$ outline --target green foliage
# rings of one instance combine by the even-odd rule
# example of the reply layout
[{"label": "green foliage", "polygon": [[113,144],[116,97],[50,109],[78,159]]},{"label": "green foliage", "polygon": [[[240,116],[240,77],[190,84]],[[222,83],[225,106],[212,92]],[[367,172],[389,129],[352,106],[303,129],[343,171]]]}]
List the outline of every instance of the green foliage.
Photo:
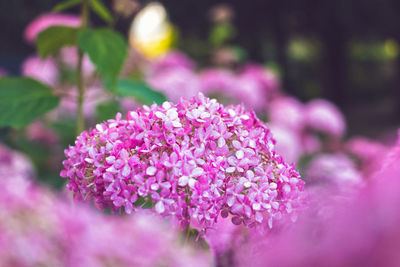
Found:
[{"label": "green foliage", "polygon": [[62,147],[66,147],[69,145],[73,145],[75,141],[76,137],[76,121],[71,119],[66,118],[57,121],[53,121],[49,123],[52,129],[54,129],[60,139]]},{"label": "green foliage", "polygon": [[81,31],[78,36],[78,47],[87,53],[97,69],[97,70],[104,80],[107,88],[114,91],[116,86],[118,77],[127,55],[127,45],[123,37],[118,33],[109,29],[97,29],[95,30],[86,28]]},{"label": "green foliage", "polygon": [[105,22],[110,23],[113,21],[113,18],[110,12],[107,8],[101,1],[102,0],[90,0],[89,3],[90,6],[93,11],[101,18],[105,21]]},{"label": "green foliage", "polygon": [[36,41],[37,49],[39,54],[42,58],[46,58],[46,57],[59,51],[63,47],[76,45],[79,28],[74,27],[62,26],[53,26],[48,28],[47,28],[38,34]]},{"label": "green foliage", "polygon": [[211,43],[215,46],[221,46],[234,37],[235,33],[235,29],[233,25],[230,23],[226,22],[224,23],[220,23],[214,26],[212,30],[211,31],[210,36],[209,38]]},{"label": "green foliage", "polygon": [[17,149],[22,152],[29,157],[34,164],[40,169],[48,162],[50,153],[49,152],[46,148],[41,145],[31,141],[20,135],[19,135],[15,141]]},{"label": "green foliage", "polygon": [[154,205],[154,204],[151,199],[146,199],[142,197],[139,197],[137,201],[134,204],[135,207],[140,207],[144,209],[149,209],[153,207]]},{"label": "green foliage", "polygon": [[230,48],[232,49],[236,56],[239,62],[245,62],[248,58],[248,54],[247,52],[243,47],[239,46],[231,46]]},{"label": "green foliage", "polygon": [[58,12],[63,11],[70,8],[75,6],[81,3],[83,1],[81,0],[66,0],[56,5],[53,9],[54,12]]},{"label": "green foliage", "polygon": [[5,126],[22,127],[28,124],[38,117],[43,115],[50,110],[56,107],[59,101],[58,97],[53,94],[51,88],[33,79],[24,77],[22,78],[4,77],[0,79],[0,127]]},{"label": "green foliage", "polygon": [[137,100],[145,104],[150,105],[154,103],[161,104],[167,100],[164,94],[161,93],[152,89],[145,83],[141,81],[135,81],[124,79],[118,81],[117,94],[122,97],[132,97]]},{"label": "green foliage", "polygon": [[114,118],[116,114],[116,113],[120,112],[120,106],[118,101],[105,101],[107,102],[103,102],[97,105],[96,110],[96,116],[98,121],[105,121],[111,118]]}]

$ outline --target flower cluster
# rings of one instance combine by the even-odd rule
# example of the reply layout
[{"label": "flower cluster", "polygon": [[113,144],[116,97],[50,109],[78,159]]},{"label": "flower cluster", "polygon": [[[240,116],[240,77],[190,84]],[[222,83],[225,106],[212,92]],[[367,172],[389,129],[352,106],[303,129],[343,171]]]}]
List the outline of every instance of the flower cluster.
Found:
[{"label": "flower cluster", "polygon": [[321,188],[313,192],[312,197],[314,199],[299,217],[298,221],[283,231],[267,237],[258,235],[259,240],[268,240],[265,244],[256,244],[249,242],[236,250],[241,255],[236,258],[239,266],[306,266],[387,266],[392,267],[399,265],[400,257],[398,251],[400,247],[400,232],[398,228],[400,221],[400,213],[398,207],[400,200],[400,142],[383,160],[380,170],[371,175],[370,183],[356,193],[344,195]]},{"label": "flower cluster", "polygon": [[125,121],[119,113],[115,119],[99,124],[89,132],[83,132],[77,139],[74,145],[65,150],[66,159],[63,163],[65,168],[60,175],[69,178],[69,189],[73,191],[78,199],[94,199],[98,206],[104,208],[110,207],[114,211],[124,209],[128,214],[143,204],[151,204],[156,213],[171,217],[183,226],[192,223],[203,230],[212,226],[220,214],[225,217],[231,214],[233,224],[244,224],[250,227],[267,221],[271,227],[273,218],[286,213],[293,213],[304,185],[293,165],[286,164],[273,148],[275,143],[266,124],[262,122],[251,112],[246,112],[242,106],[223,106],[214,99],[210,100],[201,94],[190,100],[181,99],[176,106],[167,101],[161,106],[154,105],[129,112]]},{"label": "flower cluster", "polygon": [[54,58],[42,59],[38,56],[32,56],[28,58],[23,62],[21,73],[25,76],[31,77],[51,86],[55,86],[59,78],[58,70]]},{"label": "flower cluster", "polygon": [[76,206],[68,200],[58,197],[52,192],[34,184],[30,180],[19,178],[0,176],[0,266],[7,266],[105,266],[139,266],[143,267],[160,266],[210,266],[210,259],[208,255],[200,250],[195,251],[188,243],[184,248],[180,244],[179,233],[149,214],[136,214],[136,216],[123,218],[109,216],[97,213],[84,205]]},{"label": "flower cluster", "polygon": [[19,153],[20,152],[13,151],[8,148],[4,145],[0,143],[0,178],[5,179],[32,179],[34,176],[34,169],[32,164],[24,155]]},{"label": "flower cluster", "polygon": [[[268,107],[268,115],[273,129],[272,131],[278,143],[277,151],[283,156],[286,161],[293,162],[297,162],[302,155],[308,154],[308,155],[327,150],[335,150],[340,149],[339,143],[346,130],[346,124],[344,116],[334,104],[322,99],[316,99],[304,104],[295,98],[288,96],[278,96],[273,99]],[[321,139],[321,134],[326,137]]]},{"label": "flower cluster", "polygon": [[318,184],[329,184],[338,186],[341,188],[350,188],[361,183],[363,179],[362,175],[357,169],[355,165],[352,161],[348,156],[344,154],[339,153],[337,154],[321,154],[314,157],[307,167],[306,172],[307,181],[311,183]]},{"label": "flower cluster", "polygon": [[374,140],[367,138],[358,136],[352,138],[346,142],[346,152],[350,154],[354,158],[355,158],[364,177],[368,178],[378,170],[380,169],[386,154],[390,151],[390,147],[379,141]]},{"label": "flower cluster", "polygon": [[196,72],[194,64],[188,57],[183,54],[176,52],[171,52],[160,60],[153,63],[147,72],[147,81],[155,88],[165,93],[172,101],[178,101],[180,97],[192,97],[201,91],[208,96],[217,97],[222,103],[237,104],[243,103],[246,107],[251,108],[259,112],[264,111],[266,104],[278,93],[279,83],[276,75],[271,71],[259,65],[252,64],[243,66],[237,71],[212,67]]}]

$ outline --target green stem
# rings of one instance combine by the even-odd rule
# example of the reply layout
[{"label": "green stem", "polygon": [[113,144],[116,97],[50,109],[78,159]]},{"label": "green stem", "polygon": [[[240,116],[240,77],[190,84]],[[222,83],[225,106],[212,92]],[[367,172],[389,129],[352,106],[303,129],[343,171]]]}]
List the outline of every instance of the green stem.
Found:
[{"label": "green stem", "polygon": [[190,238],[191,230],[192,230],[189,225],[188,225],[185,230],[185,237],[183,245],[188,245],[189,240]]},{"label": "green stem", "polygon": [[[78,92],[77,101],[78,105],[77,110],[77,125],[76,129],[77,131],[77,135],[79,135],[85,128],[85,124],[83,111],[84,105],[84,97],[85,89],[84,85],[83,68],[82,69],[83,61],[83,52],[79,49],[78,55],[77,78],[77,82]],[[89,14],[88,0],[82,0],[81,19],[81,24],[82,22],[81,28],[85,28],[88,24]]]}]

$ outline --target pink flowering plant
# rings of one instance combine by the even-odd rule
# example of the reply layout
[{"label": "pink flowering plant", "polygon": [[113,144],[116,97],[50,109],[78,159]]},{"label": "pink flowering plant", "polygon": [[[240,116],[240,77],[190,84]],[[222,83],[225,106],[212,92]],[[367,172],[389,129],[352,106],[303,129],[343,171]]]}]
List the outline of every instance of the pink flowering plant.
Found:
[{"label": "pink flowering plant", "polygon": [[266,124],[260,121],[253,112],[246,112],[242,106],[225,106],[201,94],[189,100],[182,99],[175,105],[166,101],[160,106],[154,105],[129,112],[124,120],[119,113],[116,118],[97,125],[95,129],[83,133],[76,139],[75,146],[71,146],[64,152],[68,159],[63,162],[64,168],[60,175],[69,179],[68,188],[73,191],[77,199],[93,199],[98,207],[109,208],[114,211],[124,209],[127,214],[139,208],[141,204],[150,202],[155,212],[163,216],[170,216],[182,226],[192,223],[202,230],[212,227],[220,216],[225,217],[231,215],[233,224],[243,224],[250,227],[266,222],[271,226],[273,218],[289,213],[293,213],[304,185],[293,165],[287,165],[274,150],[275,142]]},{"label": "pink flowering plant", "polygon": [[[114,29],[119,13],[142,9],[140,1],[114,0],[114,10],[100,0],[64,0],[49,13],[42,14],[27,25],[24,36],[26,42],[37,47],[37,53],[27,57],[21,65],[21,77],[12,77],[0,68],[0,266],[267,266],[352,266],[362,263],[366,266],[398,266],[399,232],[396,227],[400,219],[398,208],[399,142],[393,150],[389,144],[361,137],[347,139],[346,118],[334,104],[324,99],[313,99],[303,102],[281,89],[278,73],[263,65],[241,61],[227,42],[234,41],[232,31],[221,40],[215,39],[222,28],[212,30],[210,56],[215,55],[214,65],[199,64],[181,51],[171,50],[156,58],[150,58],[133,44],[128,45],[127,39],[132,40],[133,32],[126,38]],[[80,10],[80,15],[64,12],[76,7]],[[65,187],[62,192],[45,185]]]}]

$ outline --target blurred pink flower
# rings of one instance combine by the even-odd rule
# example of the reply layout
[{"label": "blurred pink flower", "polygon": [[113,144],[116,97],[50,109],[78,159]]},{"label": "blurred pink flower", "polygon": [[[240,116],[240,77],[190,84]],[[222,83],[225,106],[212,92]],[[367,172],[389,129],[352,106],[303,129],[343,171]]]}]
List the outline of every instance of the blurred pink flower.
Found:
[{"label": "blurred pink flower", "polygon": [[[228,70],[222,69],[212,68],[208,68],[199,73],[199,77],[201,89],[200,90],[209,97],[216,98],[220,103],[228,105],[235,104],[244,104],[248,98],[248,96],[243,97],[244,93],[240,88],[238,79],[235,74]],[[247,81],[243,79],[242,83],[246,88],[248,90],[253,90],[255,84],[250,82],[247,86],[245,83]]]},{"label": "blurred pink flower", "polygon": [[160,73],[168,70],[172,68],[182,68],[190,71],[194,71],[195,65],[195,64],[188,56],[183,53],[179,51],[171,51],[166,54],[160,58],[157,58],[156,61],[151,63],[149,70],[149,75],[152,76],[156,75]]},{"label": "blurred pink flower", "polygon": [[362,137],[354,137],[347,142],[346,147],[346,151],[356,158],[359,162],[360,168],[365,176],[368,177],[380,168],[385,157],[389,150],[389,148],[381,143],[374,140]]},{"label": "blurred pink flower", "polygon": [[[229,98],[230,94],[234,97],[237,92],[236,85],[236,80],[235,75],[231,72],[227,70],[214,68],[204,69],[199,75],[199,79],[201,84],[201,90],[204,94],[211,95],[220,94],[224,95],[225,93]],[[238,99],[232,99],[236,101]]]},{"label": "blurred pink flower", "polygon": [[39,120],[32,123],[27,126],[26,131],[27,137],[29,140],[42,142],[49,145],[54,144],[58,142],[58,137],[56,133],[42,122],[42,121]]},{"label": "blurred pink flower", "polygon": [[269,117],[271,123],[284,127],[297,132],[303,131],[305,124],[305,110],[304,106],[301,102],[294,98],[290,97],[279,97],[274,100],[267,108]]},{"label": "blurred pink flower", "polygon": [[37,56],[31,56],[23,62],[22,67],[22,74],[25,76],[29,76],[51,86],[55,86],[58,80],[59,73],[55,62],[53,58],[42,59]]},{"label": "blurred pink flower", "polygon": [[[397,267],[400,261],[400,233],[399,229],[400,217],[399,205],[400,201],[400,147],[398,144],[392,151],[390,156],[386,157],[382,170],[376,173],[370,183],[358,193],[347,196],[345,202],[339,194],[326,201],[326,197],[335,193],[324,190],[312,192],[317,201],[311,201],[309,206],[299,218],[297,223],[274,235],[258,237],[268,240],[265,244],[249,245],[252,253],[241,253],[241,263],[250,266],[277,266],[281,267],[298,266],[321,266],[325,267],[360,266],[372,267],[377,266]],[[240,250],[247,249],[241,245]],[[325,211],[329,205],[329,212]]]},{"label": "blurred pink flower", "polygon": [[[106,93],[103,88],[95,86],[87,88],[85,95],[85,103],[83,107],[83,115],[87,118],[91,118],[95,116],[96,110],[96,106],[100,103],[109,99]],[[57,108],[61,114],[67,115],[67,114],[75,116],[78,107],[77,100],[77,96],[78,92],[75,88],[71,88],[73,89],[68,90],[68,96],[62,98],[59,107]]]},{"label": "blurred pink flower", "polygon": [[232,266],[232,259],[234,251],[240,244],[241,238],[245,236],[242,232],[243,228],[236,226],[231,223],[231,218],[225,218],[219,217],[217,223],[212,228],[207,231],[205,236],[205,240],[209,246],[214,259],[214,266]]},{"label": "blurred pink flower", "polygon": [[276,74],[272,71],[271,70],[260,65],[254,64],[247,64],[249,65],[245,65],[241,72],[241,76],[243,76],[251,78],[257,81],[262,87],[262,88],[269,101],[277,93],[280,87],[279,80]]},{"label": "blurred pink flower", "polygon": [[381,156],[384,156],[383,159],[382,163],[381,168],[377,169],[376,174],[375,172],[375,177],[379,177],[382,174],[386,173],[390,171],[393,174],[400,174],[400,128],[398,131],[398,137],[396,145],[392,148],[390,148],[388,152],[383,155],[382,153]]},{"label": "blurred pink flower", "polygon": [[315,135],[307,132],[303,132],[300,137],[303,149],[303,152],[306,154],[311,154],[316,153],[322,149],[322,143],[320,139]]},{"label": "blurred pink flower", "polygon": [[143,267],[161,266],[210,266],[210,257],[204,252],[200,250],[195,251],[189,243],[182,247],[178,231],[156,218],[146,213],[139,213],[132,217],[113,217],[95,212],[82,204],[75,206],[67,200],[59,197],[49,190],[40,187],[25,179],[19,179],[12,177],[0,177],[0,266],[19,266],[23,267],[34,266],[135,266]]},{"label": "blurred pink flower", "polygon": [[260,81],[255,77],[249,73],[244,73],[240,75],[237,75],[227,70],[210,68],[202,71],[199,75],[201,86],[201,91],[211,97],[215,97],[223,103],[230,104],[243,104],[248,108],[254,109],[258,111],[263,109],[267,104],[267,92]]},{"label": "blurred pink flower", "polygon": [[[64,62],[69,69],[75,70],[77,69],[78,61],[78,51],[76,47],[66,47],[61,50],[61,57],[62,61]],[[88,76],[94,73],[95,69],[94,65],[92,63],[87,55],[84,55],[83,59],[83,63],[82,68],[84,76]]]},{"label": "blurred pink flower", "polygon": [[[103,101],[109,100],[108,96],[104,89],[96,85],[86,88],[85,94],[85,98],[84,107],[83,111],[85,118],[93,118],[96,113],[96,106]],[[65,91],[69,94],[63,97],[62,97],[59,105],[56,109],[51,112],[54,117],[67,116],[75,116],[77,111],[77,95],[78,93],[76,87],[72,87]]]},{"label": "blurred pink flower", "polygon": [[357,169],[355,165],[350,158],[343,154],[321,154],[314,157],[307,167],[305,176],[310,184],[326,184],[335,185],[341,188],[345,188],[350,187],[354,185],[358,185],[363,180],[363,176]]},{"label": "blurred pink flower", "polygon": [[277,153],[283,157],[286,162],[292,163],[296,163],[299,159],[303,153],[302,145],[301,140],[296,132],[281,126],[272,124],[269,124],[271,131],[276,142],[276,149]]},{"label": "blurred pink flower", "polygon": [[33,165],[29,159],[20,152],[14,151],[4,145],[0,143],[0,179],[32,179],[34,176],[34,169]]},{"label": "blurred pink flower", "polygon": [[196,74],[189,70],[185,68],[170,68],[155,75],[148,78],[148,83],[155,89],[165,93],[168,98],[173,101],[178,101],[182,97],[188,98],[196,95],[200,90],[200,85]]},{"label": "blurred pink flower", "polygon": [[243,103],[247,108],[253,109],[257,111],[263,110],[267,104],[267,93],[259,82],[250,75],[241,75],[235,78],[237,79],[235,86],[237,86],[238,90],[238,94],[237,96],[239,103]]},{"label": "blurred pink flower", "polygon": [[25,30],[24,36],[27,41],[31,43],[35,41],[36,37],[40,32],[49,27],[58,25],[65,26],[77,27],[81,25],[81,20],[79,16],[68,14],[58,14],[48,13],[40,16],[35,19],[29,24]]},{"label": "blurred pink flower", "polygon": [[326,100],[321,99],[317,99],[311,101],[307,103],[305,111],[306,113],[306,122],[308,126],[314,130],[319,131],[323,133],[337,137],[343,136],[346,130],[346,124],[344,116],[338,108],[332,103]]}]

